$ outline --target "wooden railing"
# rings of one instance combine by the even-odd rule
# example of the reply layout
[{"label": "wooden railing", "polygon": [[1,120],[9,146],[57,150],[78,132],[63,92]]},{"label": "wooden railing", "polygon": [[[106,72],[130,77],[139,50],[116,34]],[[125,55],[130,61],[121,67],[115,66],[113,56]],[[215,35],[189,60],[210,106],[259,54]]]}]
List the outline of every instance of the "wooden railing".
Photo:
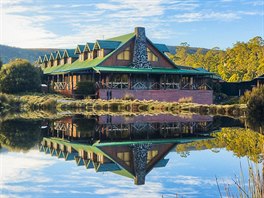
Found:
[{"label": "wooden railing", "polygon": [[68,86],[69,85],[65,82],[54,82],[54,90],[65,90]]},{"label": "wooden railing", "polygon": [[150,82],[152,83],[144,82],[137,82],[133,84],[132,83],[130,88],[128,82],[110,82],[108,83],[96,83],[97,87],[103,89],[125,89],[144,90],[148,90],[146,89],[153,90],[159,90],[164,89],[181,90],[179,89],[188,90],[211,90],[212,88],[206,83],[192,83],[194,84],[186,83],[184,84],[172,82],[173,83],[166,83]]}]

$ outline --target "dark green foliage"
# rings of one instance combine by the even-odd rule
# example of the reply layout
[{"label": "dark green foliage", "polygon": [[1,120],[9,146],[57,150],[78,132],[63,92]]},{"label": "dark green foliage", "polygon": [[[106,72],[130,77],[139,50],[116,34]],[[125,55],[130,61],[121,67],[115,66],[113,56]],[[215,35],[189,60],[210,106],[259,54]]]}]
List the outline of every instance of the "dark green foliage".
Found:
[{"label": "dark green foliage", "polygon": [[0,90],[5,93],[9,93],[30,92],[36,92],[40,91],[41,79],[41,77],[40,70],[32,65],[26,60],[20,59],[16,59],[3,66],[0,71]]},{"label": "dark green foliage", "polygon": [[19,151],[26,151],[35,146],[41,138],[40,136],[41,132],[41,123],[38,121],[32,121],[20,119],[16,120],[8,120],[1,123],[0,124],[0,143],[5,146],[12,150]]},{"label": "dark green foliage", "polygon": [[[250,95],[250,97],[247,104],[248,108],[248,117],[249,123],[253,123],[251,125],[256,127],[257,128],[263,128],[264,126],[264,86],[261,86],[261,87],[253,89],[253,90]],[[260,131],[263,132],[263,129]]]},{"label": "dark green foliage", "polygon": [[0,69],[1,69],[3,64],[1,58],[0,61]]},{"label": "dark green foliage", "polygon": [[84,82],[78,82],[77,84],[77,88],[75,92],[75,94],[76,94],[85,95],[83,96],[91,95],[95,94],[96,90],[94,82],[86,81],[82,81]]}]

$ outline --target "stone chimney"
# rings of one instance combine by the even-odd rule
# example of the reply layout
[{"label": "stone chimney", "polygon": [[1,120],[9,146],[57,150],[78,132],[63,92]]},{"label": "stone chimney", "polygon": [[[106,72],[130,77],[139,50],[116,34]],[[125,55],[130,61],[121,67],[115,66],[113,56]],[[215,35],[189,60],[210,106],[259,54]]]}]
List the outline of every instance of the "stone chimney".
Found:
[{"label": "stone chimney", "polygon": [[148,61],[147,48],[147,44],[145,32],[145,28],[143,27],[136,27],[135,30],[135,34],[136,36],[134,45],[134,49],[132,67],[135,68],[146,68],[150,69],[152,68],[150,62]]},{"label": "stone chimney", "polygon": [[151,146],[151,144],[134,144],[136,145],[132,145],[133,158],[134,166],[134,171],[135,175],[134,182],[135,185],[141,185],[145,184],[145,179],[147,168],[147,153]]}]

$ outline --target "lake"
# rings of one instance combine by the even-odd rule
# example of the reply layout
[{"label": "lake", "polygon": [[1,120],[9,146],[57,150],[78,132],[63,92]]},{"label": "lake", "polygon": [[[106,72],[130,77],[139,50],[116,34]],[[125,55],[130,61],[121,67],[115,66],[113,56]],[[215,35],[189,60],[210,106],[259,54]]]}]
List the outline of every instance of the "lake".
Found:
[{"label": "lake", "polygon": [[248,125],[244,120],[227,117],[191,114],[169,115],[165,114],[157,115],[136,115],[122,116],[117,114],[109,115],[88,115],[76,114],[69,116],[62,116],[57,119],[30,119],[13,117],[8,119],[2,119],[1,124],[0,138],[1,146],[0,152],[1,166],[1,197],[116,197],[220,197],[219,187],[222,195],[225,195],[225,186],[230,185],[232,192],[236,193],[236,188],[233,180],[240,176],[242,170],[246,182],[248,177],[248,165],[255,167],[256,163],[261,171],[263,158],[261,151],[263,144],[263,135],[244,128]]}]

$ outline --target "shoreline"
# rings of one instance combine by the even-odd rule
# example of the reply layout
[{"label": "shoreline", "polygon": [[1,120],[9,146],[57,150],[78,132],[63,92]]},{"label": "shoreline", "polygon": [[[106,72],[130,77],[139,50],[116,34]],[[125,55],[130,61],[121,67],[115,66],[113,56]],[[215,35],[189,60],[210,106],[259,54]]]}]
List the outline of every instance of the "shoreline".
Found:
[{"label": "shoreline", "polygon": [[[246,116],[247,110],[247,106],[243,104],[222,105],[216,104],[208,105],[192,103],[169,102],[165,102],[150,100],[128,100],[114,99],[110,100],[92,99],[86,99],[78,100],[70,98],[67,98],[57,94],[43,94],[35,93],[16,95],[9,95],[0,93],[1,98],[7,97],[4,102],[1,109],[1,115],[5,112],[34,112],[38,111],[61,112],[65,112],[69,111],[74,113],[78,112],[92,115],[93,114],[115,114],[130,115],[145,114],[149,115],[156,114],[178,114],[183,113],[207,115],[218,115],[235,117],[237,118]],[[10,104],[7,103],[9,99]]]}]

